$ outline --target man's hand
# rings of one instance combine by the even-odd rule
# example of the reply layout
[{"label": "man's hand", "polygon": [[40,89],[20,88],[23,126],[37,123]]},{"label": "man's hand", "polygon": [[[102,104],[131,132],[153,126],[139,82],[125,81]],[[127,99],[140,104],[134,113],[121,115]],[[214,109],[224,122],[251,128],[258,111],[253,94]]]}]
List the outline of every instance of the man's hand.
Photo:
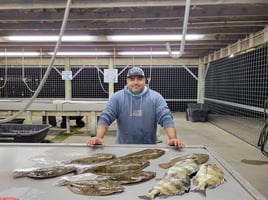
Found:
[{"label": "man's hand", "polygon": [[93,137],[89,139],[87,143],[88,146],[98,145],[103,144],[103,139],[99,137]]},{"label": "man's hand", "polygon": [[171,139],[170,138],[167,142],[167,145],[172,146],[185,147],[185,145],[182,140],[175,138]]}]

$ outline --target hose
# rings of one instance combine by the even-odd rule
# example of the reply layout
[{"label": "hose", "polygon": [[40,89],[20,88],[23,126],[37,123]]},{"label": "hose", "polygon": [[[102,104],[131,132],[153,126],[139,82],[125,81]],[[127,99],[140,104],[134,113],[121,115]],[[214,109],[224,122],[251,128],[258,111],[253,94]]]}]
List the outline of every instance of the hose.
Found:
[{"label": "hose", "polygon": [[180,58],[184,52],[185,43],[187,30],[188,24],[189,15],[190,11],[191,0],[186,0],[185,11],[183,26],[183,29],[181,43],[179,53],[178,55],[173,55],[171,49],[170,44],[168,43],[165,44],[167,50],[170,57],[175,58]]},{"label": "hose", "polygon": [[52,58],[51,59],[48,67],[40,84],[35,92],[29,101],[25,106],[24,108],[23,108],[17,113],[7,118],[0,120],[0,123],[8,122],[14,119],[18,116],[22,114],[33,102],[39,94],[45,83],[47,79],[54,64],[55,58],[56,60],[56,55],[60,46],[67,22],[68,21],[69,13],[71,5],[71,0],[67,0],[67,2],[63,20],[58,40],[55,47]]},{"label": "hose", "polygon": [[[268,102],[268,98],[265,102],[264,107],[264,117],[265,123],[263,128],[260,134],[260,136],[258,142],[258,146],[260,149],[263,155],[267,156],[268,158],[268,151],[265,150],[265,146],[268,139],[268,121],[266,115],[266,110]],[[267,148],[268,150],[268,147]]]}]

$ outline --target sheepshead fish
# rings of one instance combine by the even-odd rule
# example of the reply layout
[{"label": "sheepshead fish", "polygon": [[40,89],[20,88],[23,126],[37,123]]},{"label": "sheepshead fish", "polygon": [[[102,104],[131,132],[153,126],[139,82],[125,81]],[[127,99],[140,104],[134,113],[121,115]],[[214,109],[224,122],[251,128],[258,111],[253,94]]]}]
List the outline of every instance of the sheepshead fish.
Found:
[{"label": "sheepshead fish", "polygon": [[99,154],[95,154],[89,157],[87,157],[75,159],[68,161],[64,161],[65,164],[91,164],[98,163],[114,159],[115,157],[116,159],[116,155],[107,153],[97,153]]},{"label": "sheepshead fish", "polygon": [[174,174],[178,173],[178,171],[183,171],[186,175],[190,177],[195,174],[196,174],[199,169],[199,166],[195,160],[191,159],[186,159],[175,163],[172,167],[170,167],[166,174],[172,176]]},{"label": "sheepshead fish", "polygon": [[149,160],[158,158],[166,153],[164,152],[166,151],[159,149],[144,149],[144,150],[136,152],[119,157],[122,158],[127,158],[138,159],[142,159]]},{"label": "sheepshead fish", "polygon": [[124,191],[124,187],[118,183],[114,181],[108,180],[86,180],[88,181],[73,182],[75,183],[69,182],[71,183],[67,184],[68,189],[74,193],[83,195],[98,196],[110,195],[111,194],[122,192]]},{"label": "sheepshead fish", "polygon": [[166,163],[163,163],[159,164],[159,167],[165,169],[166,169],[172,166],[176,163],[183,160],[187,159],[191,159],[196,160],[197,164],[202,164],[208,161],[209,157],[209,155],[207,154],[188,154],[188,155],[177,157],[173,159]]},{"label": "sheepshead fish", "polygon": [[196,162],[195,160],[190,159],[186,159],[175,163],[172,167],[169,168],[164,177],[164,178],[159,181],[156,186],[155,186],[150,190],[146,196],[138,196],[142,199],[147,199],[151,200],[155,198],[157,196],[164,196],[181,195],[184,193],[189,191],[191,183],[190,176],[191,175],[195,173],[199,170],[199,166]]},{"label": "sheepshead fish", "polygon": [[216,187],[224,182],[225,178],[224,177],[224,173],[214,164],[203,164],[205,165],[201,165],[200,170],[198,171],[196,175],[193,179],[193,183],[196,187],[191,191],[197,192],[201,192],[204,195],[206,196],[206,188],[212,188]]},{"label": "sheepshead fish", "polygon": [[52,167],[36,168],[18,169],[13,170],[13,178],[28,177],[32,178],[41,179],[55,177],[64,175],[76,171],[76,167],[72,166],[54,166]]},{"label": "sheepshead fish", "polygon": [[135,170],[141,170],[145,168],[150,165],[150,162],[147,160],[138,159],[128,158],[121,159],[120,157],[109,162],[104,163],[94,166],[88,168],[81,173],[89,172],[97,174],[104,173],[116,173],[124,171]]},{"label": "sheepshead fish", "polygon": [[180,195],[184,193],[189,191],[191,182],[190,178],[187,175],[185,171],[181,170],[179,171],[171,176],[172,175],[168,175],[166,176],[157,183],[149,192],[146,196],[139,196],[140,199],[146,199],[151,200],[155,198],[157,196],[163,196]]}]

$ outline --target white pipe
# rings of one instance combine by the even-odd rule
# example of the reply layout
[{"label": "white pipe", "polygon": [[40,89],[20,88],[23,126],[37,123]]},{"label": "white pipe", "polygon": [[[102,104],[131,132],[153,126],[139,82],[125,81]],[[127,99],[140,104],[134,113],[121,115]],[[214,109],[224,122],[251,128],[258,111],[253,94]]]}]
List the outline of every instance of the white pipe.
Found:
[{"label": "white pipe", "polygon": [[180,54],[174,55],[173,54],[171,50],[170,44],[168,43],[166,43],[166,48],[168,52],[170,57],[174,58],[178,58],[181,57],[184,52],[185,40],[186,35],[187,31],[188,21],[189,17],[190,5],[190,0],[186,0],[185,13],[184,19],[183,30],[181,42],[179,53]]},{"label": "white pipe", "polygon": [[197,80],[198,80],[198,78],[189,68],[184,65],[182,67],[187,71]]},{"label": "white pipe", "polygon": [[18,116],[20,115],[31,105],[38,95],[43,87],[47,79],[54,64],[55,58],[56,60],[56,55],[60,46],[65,29],[68,19],[70,9],[71,5],[71,0],[67,0],[67,4],[66,7],[62,24],[58,40],[55,47],[54,52],[50,61],[50,63],[47,69],[42,81],[41,80],[40,84],[30,100],[29,101],[25,106],[24,108],[23,108],[17,113],[7,118],[0,120],[0,123],[8,122],[14,119]]}]

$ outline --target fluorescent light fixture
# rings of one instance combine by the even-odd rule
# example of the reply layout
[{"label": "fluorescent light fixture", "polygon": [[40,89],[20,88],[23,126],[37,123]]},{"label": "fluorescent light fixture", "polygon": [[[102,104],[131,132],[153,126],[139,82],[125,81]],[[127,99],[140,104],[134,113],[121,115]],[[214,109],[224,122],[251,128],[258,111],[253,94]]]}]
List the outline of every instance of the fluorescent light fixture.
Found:
[{"label": "fluorescent light fixture", "polygon": [[[58,40],[59,36],[5,36],[4,39],[8,41],[21,42],[55,42]],[[69,42],[86,41],[95,41],[96,39],[96,37],[95,36],[81,35],[77,35],[75,36],[64,36],[62,37],[62,41]]]},{"label": "fluorescent light fixture", "polygon": [[[82,41],[80,42],[95,41],[110,41],[114,42],[141,41],[139,42],[146,41],[178,41],[182,39],[182,35],[115,35],[101,36],[79,35],[75,35],[71,36],[64,36],[62,37],[62,41],[67,42],[77,42]],[[58,40],[58,36],[47,36],[43,35],[45,36],[4,36],[3,39],[7,41],[14,42],[55,42]],[[201,39],[205,36],[198,34],[189,34],[187,35],[186,36],[186,40],[196,40]]]},{"label": "fluorescent light fixture", "polygon": [[12,57],[19,57],[17,56],[26,57],[31,57],[40,56],[40,53],[38,52],[0,52],[0,57],[5,57],[3,56]]},{"label": "fluorescent light fixture", "polygon": [[[104,56],[111,55],[111,53],[107,52],[57,52],[57,56]],[[52,55],[53,55],[54,52],[50,52],[47,54]]]},{"label": "fluorescent light fixture", "polygon": [[[118,55],[127,56],[142,56],[157,55],[169,55],[167,51],[154,51],[150,52],[150,51],[126,51],[124,52],[118,52]],[[173,51],[173,54],[179,54],[179,51]]]},{"label": "fluorescent light fixture", "polygon": [[[111,36],[107,36],[107,40],[112,41],[120,42],[129,41],[175,41],[180,40],[182,39],[182,35],[115,35]],[[188,34],[190,35],[186,35],[186,40],[196,40],[201,39],[205,36],[198,34]]]}]

